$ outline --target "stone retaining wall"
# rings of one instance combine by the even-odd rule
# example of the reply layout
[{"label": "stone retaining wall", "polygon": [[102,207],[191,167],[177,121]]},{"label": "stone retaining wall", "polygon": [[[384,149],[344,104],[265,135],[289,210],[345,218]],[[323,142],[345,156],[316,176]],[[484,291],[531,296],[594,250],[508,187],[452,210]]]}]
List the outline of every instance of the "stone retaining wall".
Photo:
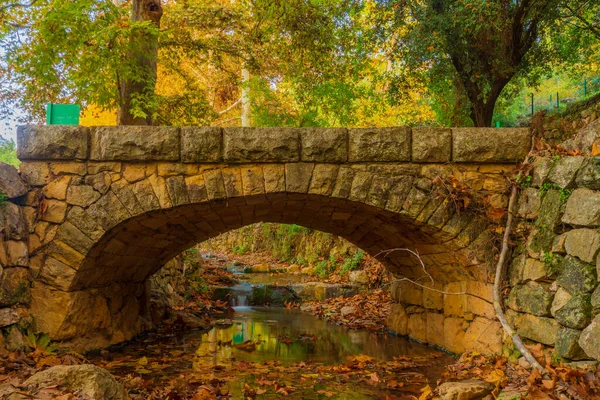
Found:
[{"label": "stone retaining wall", "polygon": [[5,195],[0,201],[0,357],[6,351],[5,347],[15,351],[24,343],[19,328],[22,324],[30,322],[27,310],[30,304],[31,298],[30,286],[32,265],[35,269],[36,260],[30,259],[30,248],[29,237],[35,225],[35,210],[30,207],[23,207],[18,204],[18,200],[27,194],[29,189],[14,167],[0,162],[0,192]]},{"label": "stone retaining wall", "polygon": [[600,304],[600,287],[598,281],[600,266],[600,157],[539,158],[535,160],[532,178],[524,183],[525,187],[521,194],[518,214],[521,219],[519,231],[523,237],[522,243],[516,250],[509,272],[509,282],[512,288],[506,303],[509,308],[507,316],[522,337],[555,348],[557,354],[566,359],[573,360],[600,359]]}]

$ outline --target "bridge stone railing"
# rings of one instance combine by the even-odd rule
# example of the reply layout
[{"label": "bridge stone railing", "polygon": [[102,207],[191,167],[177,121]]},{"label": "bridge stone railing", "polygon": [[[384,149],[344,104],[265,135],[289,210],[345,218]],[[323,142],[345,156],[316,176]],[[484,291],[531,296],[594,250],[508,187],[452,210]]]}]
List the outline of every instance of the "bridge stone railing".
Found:
[{"label": "bridge stone railing", "polygon": [[165,161],[189,163],[253,163],[280,162],[363,163],[367,162],[462,163],[515,163],[523,160],[530,148],[531,134],[529,129],[461,128],[412,128],[405,127],[383,128],[229,128],[207,127],[113,127],[23,126],[18,129],[18,155],[20,160],[158,161]]}]

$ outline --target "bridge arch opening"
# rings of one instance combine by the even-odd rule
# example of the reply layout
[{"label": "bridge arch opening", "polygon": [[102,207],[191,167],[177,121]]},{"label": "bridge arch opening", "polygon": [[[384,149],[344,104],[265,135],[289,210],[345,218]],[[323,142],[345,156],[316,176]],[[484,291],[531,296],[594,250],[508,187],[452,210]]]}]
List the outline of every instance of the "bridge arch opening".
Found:
[{"label": "bridge arch opening", "polygon": [[[39,329],[49,332],[56,340],[63,340],[86,349],[124,341],[151,327],[148,279],[167,262],[185,250],[220,234],[258,222],[296,224],[342,237],[372,256],[389,249],[406,248],[418,251],[439,290],[455,282],[477,281],[484,282],[488,279],[488,265],[482,257],[488,257],[486,226],[480,219],[472,216],[456,214],[442,202],[433,202],[428,223],[420,222],[407,212],[394,212],[358,201],[321,195],[290,193],[276,193],[244,196],[172,206],[130,216],[106,230],[96,225],[89,217],[90,209],[73,208],[49,249],[44,266],[34,286],[33,308]],[[429,280],[416,259],[405,252],[395,252],[380,260],[394,275],[407,277],[427,284]],[[407,299],[401,294],[395,298],[410,303],[415,290],[404,287],[393,289],[406,292]],[[444,312],[441,304],[436,312]],[[441,228],[430,225],[437,222]]]}]

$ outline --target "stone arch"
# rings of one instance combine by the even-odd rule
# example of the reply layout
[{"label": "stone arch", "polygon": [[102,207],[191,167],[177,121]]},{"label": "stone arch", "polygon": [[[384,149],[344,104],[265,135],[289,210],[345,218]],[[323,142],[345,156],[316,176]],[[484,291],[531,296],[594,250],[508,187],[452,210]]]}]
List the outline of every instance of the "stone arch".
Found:
[{"label": "stone arch", "polygon": [[[36,260],[40,260],[39,274],[33,284],[31,309],[39,330],[84,349],[96,348],[128,339],[149,327],[147,278],[176,254],[209,237],[259,221],[294,223],[344,237],[372,255],[389,248],[406,247],[419,251],[438,287],[463,292],[468,282],[480,282],[471,291],[485,291],[490,280],[489,262],[494,256],[488,224],[482,216],[455,212],[451,204],[436,195],[432,183],[434,178],[452,176],[502,202],[507,183],[505,175],[513,170],[512,162],[528,151],[529,131],[511,130],[495,137],[494,130],[411,130],[407,128],[369,129],[247,129],[138,127],[102,128],[29,127],[18,134],[23,174],[43,201],[37,206],[40,222],[35,226]],[[452,349],[442,338],[449,319],[449,329],[459,328],[469,313],[488,317],[489,310],[478,311],[463,297],[458,300],[402,288],[395,300],[418,307],[418,316],[405,322],[399,332]],[[422,279],[421,266],[404,253],[396,253],[384,261],[393,272]],[[476,146],[464,138],[477,135]],[[51,143],[66,143],[57,147]]]},{"label": "stone arch", "polygon": [[[169,260],[191,246],[224,232],[257,222],[294,223],[344,237],[372,255],[387,249],[403,247],[417,250],[428,265],[429,271],[441,286],[457,281],[486,281],[489,256],[487,224],[480,218],[467,214],[455,214],[452,207],[431,194],[431,178],[416,175],[416,169],[377,167],[358,169],[326,164],[212,166],[200,173],[186,165],[124,165],[123,172],[105,171],[71,180],[67,192],[80,204],[71,206],[46,251],[46,259],[34,288],[33,308],[39,327],[59,339],[93,342],[98,332],[109,343],[125,340],[148,326],[145,281]],[[423,277],[420,265],[404,253],[395,253],[383,261],[394,273],[419,279]],[[146,172],[133,178],[131,169],[141,168]],[[62,315],[47,312],[52,309],[64,311]],[[91,317],[82,307],[96,312]],[[89,318],[76,319],[84,314]]]}]

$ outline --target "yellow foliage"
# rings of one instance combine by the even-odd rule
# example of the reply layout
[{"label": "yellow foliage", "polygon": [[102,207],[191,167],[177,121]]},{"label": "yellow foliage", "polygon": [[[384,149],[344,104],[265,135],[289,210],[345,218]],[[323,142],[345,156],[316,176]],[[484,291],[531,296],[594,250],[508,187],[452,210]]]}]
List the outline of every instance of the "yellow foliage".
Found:
[{"label": "yellow foliage", "polygon": [[106,111],[101,109],[94,105],[90,105],[82,114],[80,121],[80,126],[115,126],[117,121],[116,111]]}]

